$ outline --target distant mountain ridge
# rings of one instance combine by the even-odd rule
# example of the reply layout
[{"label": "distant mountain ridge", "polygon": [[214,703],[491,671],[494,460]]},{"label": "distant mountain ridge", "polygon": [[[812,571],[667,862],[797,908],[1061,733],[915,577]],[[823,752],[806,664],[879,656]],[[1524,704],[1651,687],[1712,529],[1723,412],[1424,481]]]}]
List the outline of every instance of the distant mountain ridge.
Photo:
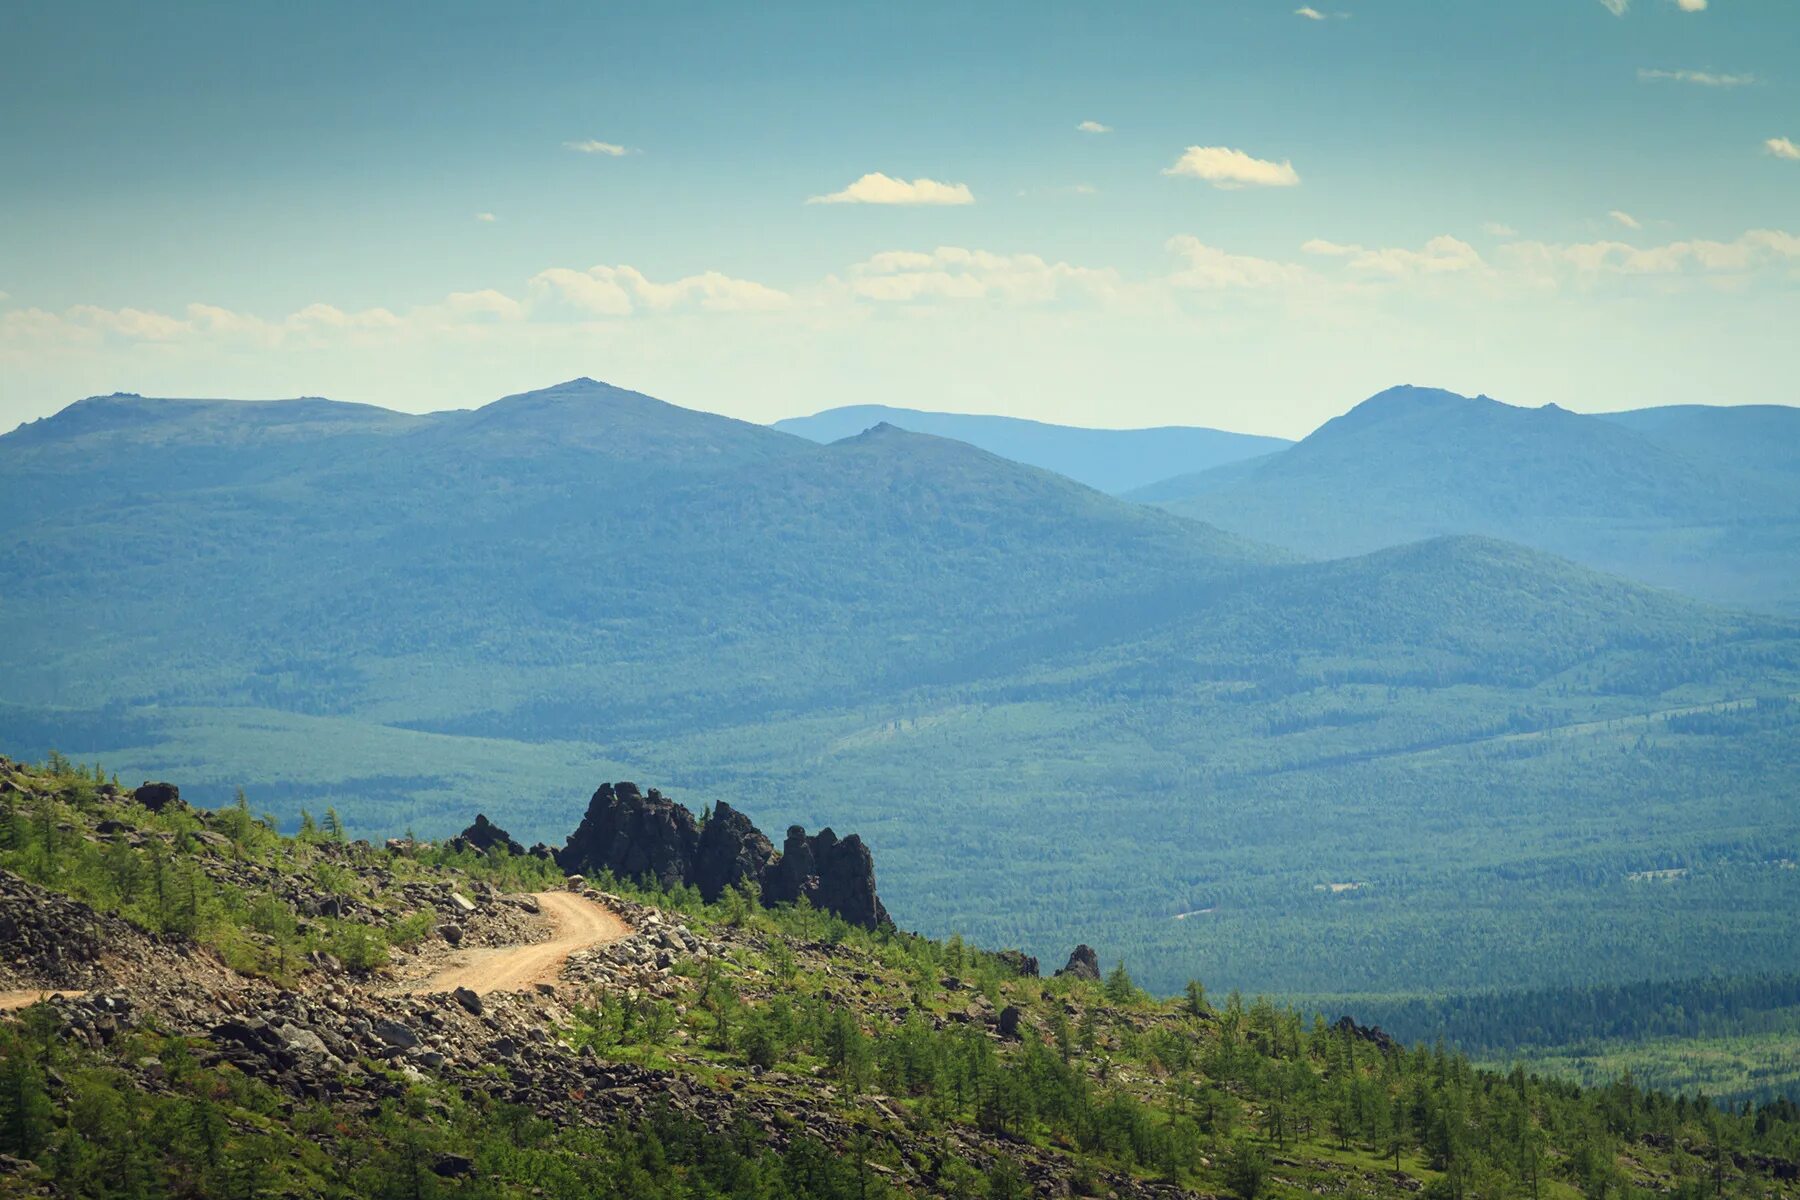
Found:
[{"label": "distant mountain ridge", "polygon": [[1338,558],[1442,534],[1471,533],[1510,539],[1605,570],[1723,604],[1800,612],[1800,470],[1781,448],[1800,445],[1800,409],[1688,407],[1601,415],[1576,414],[1552,405],[1532,410],[1430,388],[1401,387],[1378,393],[1286,450],[1261,458],[1161,481],[1129,495],[1244,535],[1313,556]]},{"label": "distant mountain ridge", "polygon": [[856,405],[825,410],[806,417],[787,418],[774,423],[774,428],[827,444],[880,424],[962,441],[1009,459],[1049,470],[1108,493],[1119,494],[1177,473],[1200,470],[1274,451],[1292,443],[1285,439],[1190,426],[1120,429],[1074,427],[1003,416],[920,411],[877,405]]},{"label": "distant mountain ridge", "polygon": [[[582,379],[464,410],[408,417],[311,400],[246,404],[106,398],[0,439],[0,740],[32,755],[54,749],[143,779],[181,774],[201,800],[227,801],[237,786],[284,817],[332,803],[360,834],[385,834],[477,807],[529,842],[563,831],[551,798],[598,776],[665,780],[696,803],[854,828],[881,861],[883,900],[931,931],[961,930],[1057,957],[1081,940],[1173,987],[1195,971],[1262,989],[1379,991],[1426,971],[1447,988],[1640,976],[1649,960],[1673,976],[1800,955],[1782,876],[1733,873],[1698,893],[1685,919],[1599,885],[1674,856],[1733,854],[1761,863],[1800,828],[1800,731],[1781,706],[1800,691],[1800,625],[1721,611],[1493,538],[1455,535],[1322,563],[948,439],[881,424],[827,445]],[[1320,910],[1319,884],[1371,880],[1380,886],[1322,893],[1361,907]],[[1637,445],[1668,455],[1630,430],[1602,425],[1595,439]],[[1487,903],[1497,877],[1512,889],[1502,924]],[[1690,931],[1748,905],[1760,918]],[[1226,468],[1254,478],[1287,452]]]}]

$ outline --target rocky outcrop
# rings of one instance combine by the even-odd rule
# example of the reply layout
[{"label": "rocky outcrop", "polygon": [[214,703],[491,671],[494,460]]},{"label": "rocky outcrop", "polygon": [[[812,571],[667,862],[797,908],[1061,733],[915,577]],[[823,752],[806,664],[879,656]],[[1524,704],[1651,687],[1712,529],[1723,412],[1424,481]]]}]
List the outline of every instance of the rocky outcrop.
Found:
[{"label": "rocky outcrop", "polygon": [[134,798],[137,804],[153,812],[160,812],[169,807],[178,807],[182,805],[179,789],[176,785],[165,782],[154,782],[146,781],[143,785],[134,790]]},{"label": "rocky outcrop", "polygon": [[729,887],[747,880],[763,885],[776,858],[771,842],[746,816],[721,801],[701,828],[697,841],[692,882],[708,902],[715,901]]},{"label": "rocky outcrop", "polygon": [[488,819],[484,814],[478,813],[473,823],[449,842],[453,850],[471,850],[485,854],[502,847],[509,855],[518,856],[526,853],[524,847],[516,841],[502,828]]},{"label": "rocky outcrop", "polygon": [[995,952],[994,956],[1001,965],[1018,977],[1035,978],[1039,976],[1040,970],[1038,958],[1030,956],[1017,949],[1005,949]]},{"label": "rocky outcrop", "polygon": [[555,857],[563,870],[576,875],[608,871],[619,877],[652,881],[663,887],[694,885],[709,902],[734,885],[754,883],[767,903],[793,903],[801,898],[852,923],[873,929],[890,920],[876,893],[872,855],[861,839],[853,835],[840,839],[829,828],[809,837],[801,826],[790,827],[780,853],[743,813],[721,802],[702,826],[687,809],[652,790],[643,795],[634,783],[603,784],[593,795],[583,821]]},{"label": "rocky outcrop", "polygon": [[1363,1026],[1347,1015],[1342,1017],[1334,1024],[1333,1029],[1341,1033],[1372,1044],[1385,1053],[1394,1051],[1402,1048],[1395,1039],[1377,1026]]},{"label": "rocky outcrop", "polygon": [[664,888],[682,887],[692,881],[699,838],[699,826],[690,810],[662,796],[655,788],[644,796],[635,783],[602,784],[591,798],[583,820],[556,857],[560,867],[569,874],[608,871],[622,878],[652,882]]},{"label": "rocky outcrop", "polygon": [[1055,973],[1057,975],[1097,981],[1102,977],[1097,953],[1086,944],[1079,944],[1071,954],[1066,965]]}]

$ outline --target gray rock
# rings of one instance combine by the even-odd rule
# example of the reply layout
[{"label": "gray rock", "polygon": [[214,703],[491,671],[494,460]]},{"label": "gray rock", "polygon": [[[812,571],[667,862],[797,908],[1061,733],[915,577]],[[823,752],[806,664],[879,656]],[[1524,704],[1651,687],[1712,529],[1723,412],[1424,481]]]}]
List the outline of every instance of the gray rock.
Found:
[{"label": "gray rock", "polygon": [[404,1050],[416,1047],[420,1044],[420,1039],[414,1031],[399,1022],[387,1018],[375,1017],[370,1022],[370,1027],[376,1038],[386,1047]]}]

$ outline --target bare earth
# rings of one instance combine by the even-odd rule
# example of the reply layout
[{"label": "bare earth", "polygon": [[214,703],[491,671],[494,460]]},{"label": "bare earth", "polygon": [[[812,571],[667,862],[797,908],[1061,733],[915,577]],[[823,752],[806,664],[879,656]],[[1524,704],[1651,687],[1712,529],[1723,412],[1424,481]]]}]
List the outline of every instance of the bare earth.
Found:
[{"label": "bare earth", "polygon": [[46,998],[75,998],[86,994],[79,990],[55,989],[19,989],[21,990],[0,991],[0,1012],[13,1011],[28,1007]]},{"label": "bare earth", "polygon": [[553,923],[554,933],[550,940],[511,947],[473,948],[460,951],[428,977],[407,987],[414,994],[443,992],[465,987],[478,993],[528,990],[539,983],[555,983],[570,953],[630,936],[632,929],[623,919],[609,909],[582,896],[564,890],[533,894],[544,915]]}]

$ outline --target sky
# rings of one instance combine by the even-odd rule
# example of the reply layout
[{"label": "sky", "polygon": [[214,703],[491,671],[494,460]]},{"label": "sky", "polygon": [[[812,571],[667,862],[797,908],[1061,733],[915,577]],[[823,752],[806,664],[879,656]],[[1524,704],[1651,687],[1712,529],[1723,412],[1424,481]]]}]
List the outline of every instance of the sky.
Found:
[{"label": "sky", "polygon": [[1350,0],[1315,7],[1276,2],[872,4],[109,4],[16,0],[0,8],[0,430],[97,393],[261,398],[314,394],[416,411],[461,407],[583,375],[757,422],[863,402],[1113,427],[1185,423],[1296,437],[1379,389],[1405,382],[1593,412],[1671,403],[1793,403],[1800,336],[1800,4],[1790,0]]}]

